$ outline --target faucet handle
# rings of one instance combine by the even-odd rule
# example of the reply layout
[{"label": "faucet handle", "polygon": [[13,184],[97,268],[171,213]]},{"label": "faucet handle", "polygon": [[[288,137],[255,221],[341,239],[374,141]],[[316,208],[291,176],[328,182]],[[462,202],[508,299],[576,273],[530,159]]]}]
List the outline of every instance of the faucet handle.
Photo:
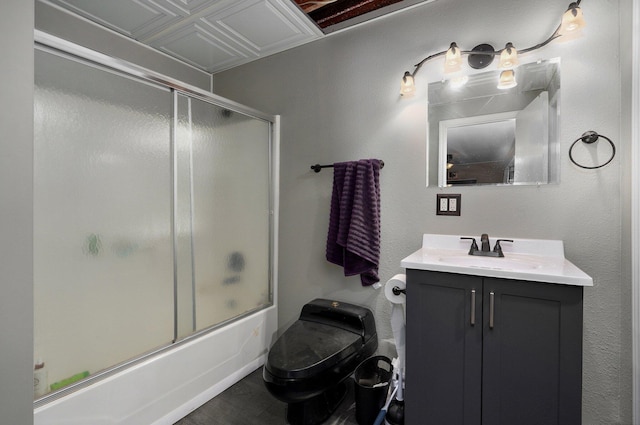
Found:
[{"label": "faucet handle", "polygon": [[464,240],[470,240],[472,241],[469,252],[469,255],[473,255],[474,252],[478,251],[478,246],[475,238],[471,237],[462,237],[459,239]]},{"label": "faucet handle", "polygon": [[495,244],[493,251],[494,252],[498,253],[499,258],[500,257],[504,257],[504,255],[502,251],[502,246],[501,248],[500,242],[514,242],[513,240],[509,239],[498,239]]}]

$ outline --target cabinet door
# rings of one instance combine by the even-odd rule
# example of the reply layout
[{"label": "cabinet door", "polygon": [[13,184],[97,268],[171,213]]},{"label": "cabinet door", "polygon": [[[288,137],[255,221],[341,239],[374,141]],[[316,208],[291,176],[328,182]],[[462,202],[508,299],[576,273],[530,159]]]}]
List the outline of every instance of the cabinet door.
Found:
[{"label": "cabinet door", "polygon": [[406,423],[425,425],[479,425],[481,420],[482,314],[481,309],[482,279],[477,277],[425,271],[407,270],[407,338],[406,391]]},{"label": "cabinet door", "polygon": [[484,278],[483,315],[484,340],[483,351],[483,400],[482,410],[483,424],[498,425],[528,425],[581,424],[582,346],[582,288],[567,286]]}]

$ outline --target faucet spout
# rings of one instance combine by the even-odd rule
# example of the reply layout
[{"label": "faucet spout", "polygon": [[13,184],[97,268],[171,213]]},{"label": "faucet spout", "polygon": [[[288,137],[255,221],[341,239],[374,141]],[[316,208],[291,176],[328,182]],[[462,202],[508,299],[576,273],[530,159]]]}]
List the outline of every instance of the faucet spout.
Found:
[{"label": "faucet spout", "polygon": [[481,235],[481,251],[484,252],[488,252],[491,250],[490,247],[490,243],[489,238],[487,233]]}]

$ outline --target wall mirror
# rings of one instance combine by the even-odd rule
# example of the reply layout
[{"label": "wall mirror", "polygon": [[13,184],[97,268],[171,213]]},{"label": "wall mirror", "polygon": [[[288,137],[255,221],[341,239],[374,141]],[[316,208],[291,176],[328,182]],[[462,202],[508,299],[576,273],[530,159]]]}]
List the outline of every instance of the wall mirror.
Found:
[{"label": "wall mirror", "polygon": [[457,185],[535,185],[559,182],[558,104],[560,93],[560,68],[559,58],[519,66],[516,70],[517,86],[507,90],[497,89],[497,71],[481,73],[470,76],[465,84],[457,87],[451,80],[431,83],[428,88],[428,185],[438,185],[442,187]]}]

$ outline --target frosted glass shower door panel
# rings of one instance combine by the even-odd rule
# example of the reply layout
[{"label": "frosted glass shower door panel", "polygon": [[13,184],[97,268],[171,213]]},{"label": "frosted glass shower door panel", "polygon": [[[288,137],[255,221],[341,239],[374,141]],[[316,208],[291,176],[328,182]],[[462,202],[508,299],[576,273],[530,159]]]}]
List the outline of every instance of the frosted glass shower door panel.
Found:
[{"label": "frosted glass shower door panel", "polygon": [[270,123],[235,112],[198,100],[192,100],[191,105],[193,152],[193,223],[195,270],[196,328],[201,329],[214,325],[270,303]]},{"label": "frosted glass shower door panel", "polygon": [[34,227],[35,357],[42,358],[48,369],[49,384],[85,371],[92,374],[172,342],[174,328],[172,227],[171,222],[171,132],[172,96],[170,91],[48,52],[35,50],[35,172]]}]

